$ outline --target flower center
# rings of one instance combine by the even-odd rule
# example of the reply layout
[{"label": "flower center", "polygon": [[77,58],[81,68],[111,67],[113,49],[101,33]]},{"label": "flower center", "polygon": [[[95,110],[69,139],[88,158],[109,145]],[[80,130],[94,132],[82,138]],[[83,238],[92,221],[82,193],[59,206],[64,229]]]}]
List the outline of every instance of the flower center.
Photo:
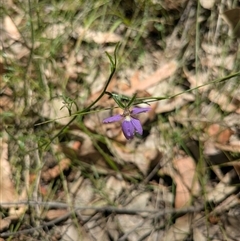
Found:
[{"label": "flower center", "polygon": [[131,117],[132,116],[129,115],[125,116],[125,121],[131,121]]},{"label": "flower center", "polygon": [[129,116],[130,118],[130,112],[128,108],[124,110],[123,116],[125,117]]}]

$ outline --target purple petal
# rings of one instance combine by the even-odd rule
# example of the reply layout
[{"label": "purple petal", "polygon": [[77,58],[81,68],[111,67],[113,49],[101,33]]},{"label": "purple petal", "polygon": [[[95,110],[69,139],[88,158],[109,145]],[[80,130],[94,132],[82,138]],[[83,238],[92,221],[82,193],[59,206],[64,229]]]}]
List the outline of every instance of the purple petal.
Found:
[{"label": "purple petal", "polygon": [[138,132],[141,136],[143,132],[143,131],[141,123],[138,119],[132,118],[131,120],[132,124],[134,127],[137,133]]},{"label": "purple petal", "polygon": [[115,115],[107,118],[103,120],[103,123],[110,123],[119,121],[123,118],[122,115],[118,114],[119,115]]},{"label": "purple petal", "polygon": [[137,114],[149,111],[151,108],[149,107],[142,108],[140,107],[134,107],[131,112],[131,114]]},{"label": "purple petal", "polygon": [[132,123],[132,122],[131,118],[130,120],[126,120],[126,118],[122,123],[122,130],[124,135],[128,140],[133,138],[134,136],[134,132],[135,128]]}]

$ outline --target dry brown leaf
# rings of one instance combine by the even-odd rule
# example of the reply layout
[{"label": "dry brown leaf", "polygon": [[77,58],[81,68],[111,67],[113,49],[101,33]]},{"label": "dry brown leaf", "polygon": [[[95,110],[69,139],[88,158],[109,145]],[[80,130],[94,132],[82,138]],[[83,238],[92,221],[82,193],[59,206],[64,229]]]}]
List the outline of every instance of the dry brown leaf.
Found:
[{"label": "dry brown leaf", "polygon": [[0,205],[4,207],[10,207],[7,205],[1,205],[1,203],[10,202],[15,202],[17,199],[18,201],[18,196],[13,184],[11,177],[12,175],[10,164],[8,161],[8,145],[1,137],[0,140]]},{"label": "dry brown leaf", "polygon": [[117,222],[116,221],[115,222],[116,218],[115,218],[108,219],[108,222],[106,224],[105,228],[107,231],[109,235],[112,239],[113,240],[119,240],[120,235],[119,231],[119,227]]},{"label": "dry brown leaf", "polygon": [[107,231],[104,225],[104,229],[103,226],[97,225],[96,226],[96,221],[94,220],[90,220],[92,221],[87,222],[86,226],[89,231],[90,235],[91,233],[92,240],[98,240],[111,241],[109,235],[108,237]]},{"label": "dry brown leaf", "polygon": [[69,169],[71,162],[71,160],[67,158],[66,158],[62,160],[61,160],[57,166],[56,164],[56,166],[41,173],[41,176],[43,180],[47,182],[51,180],[56,178],[57,177],[64,171]]},{"label": "dry brown leaf", "polygon": [[193,230],[193,240],[196,241],[207,241],[208,240],[206,236],[204,236],[202,232],[199,228],[195,227]]},{"label": "dry brown leaf", "polygon": [[[144,210],[147,206],[150,196],[150,193],[148,192],[143,192],[145,193],[141,193],[135,196],[131,201],[126,207],[126,208],[133,209],[142,209]],[[131,194],[134,196],[134,193]]]},{"label": "dry brown leaf", "polygon": [[91,137],[90,136],[79,130],[72,130],[68,133],[72,135],[72,139],[76,139],[81,141],[74,141],[74,140],[66,144],[62,143],[57,146],[56,149],[59,152],[63,152],[67,157],[71,159],[75,159],[79,157],[81,162],[85,163],[87,166],[92,167],[94,166],[98,173],[105,174],[115,173],[114,172],[113,170],[109,168],[105,160],[101,154],[94,148]]},{"label": "dry brown leaf", "polygon": [[190,204],[191,200],[191,196],[192,194],[196,195],[198,194],[200,190],[200,186],[197,179],[196,172],[196,165],[194,161],[191,157],[183,157],[185,158],[175,159],[173,160],[173,164],[179,175],[175,175],[173,176],[174,180],[176,183],[176,188],[175,207],[178,208],[182,208],[182,207]]},{"label": "dry brown leaf", "polygon": [[8,229],[11,223],[11,219],[9,217],[2,219],[0,217],[0,232],[2,232],[4,230]]},{"label": "dry brown leaf", "polygon": [[[221,47],[220,49],[218,45],[208,42],[209,43],[203,42],[202,42],[201,46],[203,50],[208,54],[206,55],[218,56],[222,54],[222,50]],[[186,69],[185,66],[184,69]],[[224,57],[226,57],[225,55]]]},{"label": "dry brown leaf", "polygon": [[[196,77],[196,74],[189,71],[184,66],[183,70],[185,75],[186,75],[187,79],[190,84],[190,88],[195,88],[195,87],[203,85],[209,82],[209,73],[205,72],[200,72]],[[199,88],[199,92],[204,92],[210,88],[212,87],[210,85],[206,85],[206,86]]]},{"label": "dry brown leaf", "polygon": [[207,9],[211,9],[214,5],[216,0],[200,0],[200,4],[201,4],[203,8]]},{"label": "dry brown leaf", "polygon": [[229,183],[231,182],[232,178],[232,173],[230,172],[228,172],[224,177],[214,188],[214,189],[209,190],[206,196],[206,200],[209,202],[214,201],[214,202],[218,202],[225,199],[228,196],[234,192],[237,188],[237,186],[230,186]]},{"label": "dry brown leaf", "polygon": [[184,93],[181,95],[176,97],[169,100],[168,99],[158,102],[158,105],[155,111],[159,114],[159,113],[163,113],[172,111],[173,110],[178,109],[183,106],[190,102],[194,101],[195,98],[193,94],[185,93]]},{"label": "dry brown leaf", "polygon": [[161,5],[165,8],[163,9],[170,10],[175,10],[179,11],[179,9],[180,9],[184,6],[185,6],[187,0],[167,0],[161,1],[161,0],[159,1],[152,1],[152,3],[159,3],[157,2],[161,3]]},{"label": "dry brown leaf", "polygon": [[237,172],[237,173],[240,178],[240,164],[238,160],[234,161],[232,161],[224,162],[224,165],[227,166],[233,166],[234,167],[236,172]]},{"label": "dry brown leaf", "polygon": [[227,144],[225,143],[229,142],[229,140],[231,136],[234,132],[229,128],[226,129],[222,131],[218,134],[217,139],[216,141],[221,144]]},{"label": "dry brown leaf", "polygon": [[225,144],[230,141],[229,140],[231,136],[234,132],[229,128],[227,128],[223,127],[216,123],[211,125],[207,128],[207,133],[212,139],[220,144]]},{"label": "dry brown leaf", "polygon": [[[128,236],[128,239],[132,241],[137,241],[151,230],[152,230],[152,224],[150,220],[145,220],[144,222],[144,218],[138,215],[131,215],[133,216],[125,215],[118,215],[117,218],[119,224],[122,232],[125,233],[131,232]],[[150,193],[145,192],[135,196],[131,201],[126,207],[128,209],[143,209],[143,210],[147,208],[147,204],[150,197]],[[144,230],[142,227],[143,223],[144,225]],[[131,194],[134,195],[134,193]]]},{"label": "dry brown leaf", "polygon": [[231,209],[239,204],[240,202],[238,198],[235,194],[233,194],[228,197],[215,208],[213,212],[215,215],[218,214],[219,214],[223,213]]},{"label": "dry brown leaf", "polygon": [[214,156],[220,154],[221,151],[217,148],[214,141],[212,140],[208,140],[204,142],[204,155],[209,156]]},{"label": "dry brown leaf", "polygon": [[[91,138],[85,133],[79,130],[73,130],[68,133],[71,134],[72,134],[73,138],[71,139],[80,139],[80,141],[76,141],[74,140],[68,143],[68,147],[69,147],[76,152],[78,156],[85,157],[88,155],[93,155],[97,154],[97,152],[93,145]],[[61,151],[61,146],[59,146],[59,147]]]},{"label": "dry brown leaf", "polygon": [[[80,225],[76,226],[75,223],[72,222],[72,219],[70,219],[65,222],[68,224],[61,226],[57,229],[58,233],[60,233],[61,237],[60,241],[68,241],[66,240],[73,241],[92,241],[93,239],[89,233],[89,230],[86,228]],[[105,240],[108,241],[108,239]]]},{"label": "dry brown leaf", "polygon": [[130,82],[131,87],[129,90],[125,90],[123,94],[132,96],[131,95],[138,91],[144,91],[169,77],[173,75],[175,75],[174,74],[178,67],[178,65],[177,61],[173,60],[172,61],[162,66],[155,71],[155,73],[154,73],[146,79],[142,81],[138,80],[134,74],[131,84]]},{"label": "dry brown leaf", "polygon": [[233,32],[237,37],[240,37],[240,8],[236,8],[226,11],[221,15],[223,18],[228,24]]},{"label": "dry brown leaf", "polygon": [[172,166],[167,166],[161,169],[159,172],[160,175],[164,175],[162,174],[169,175],[173,179],[176,184],[175,204],[175,208],[179,209],[185,206],[185,207],[191,204],[191,196],[194,195],[198,195],[200,191],[200,187],[196,174],[196,165],[193,159],[187,156],[182,158],[174,159],[173,162],[174,170]]},{"label": "dry brown leaf", "polygon": [[124,162],[129,162],[134,164],[138,167],[141,172],[146,174],[149,167],[149,162],[144,155],[144,153],[143,151],[139,152],[130,148],[123,147],[125,148],[120,147],[118,143],[114,142],[112,142],[113,149],[117,156]]},{"label": "dry brown leaf", "polygon": [[[77,206],[81,206],[94,205],[92,204],[94,197],[94,188],[90,180],[81,178],[82,181],[79,183],[76,181],[79,186],[78,185],[78,189],[75,193],[71,193],[75,196],[75,203],[73,203]],[[87,215],[91,215],[96,212],[93,210],[84,210],[80,212],[82,213],[81,214]],[[71,192],[72,192],[73,187],[72,189],[71,187]],[[96,207],[96,202],[95,205]],[[105,205],[104,203],[103,206]]]},{"label": "dry brown leaf", "polygon": [[[117,222],[120,228],[121,232],[124,232],[122,233],[127,234],[128,239],[123,239],[125,240],[138,241],[142,239],[140,238],[144,236],[147,234],[151,231],[152,231],[152,224],[150,220],[148,219],[144,221],[144,218],[138,215],[130,215],[132,216],[127,215],[123,214],[125,215],[118,215],[117,218]],[[144,228],[143,226],[144,224]]]},{"label": "dry brown leaf", "polygon": [[[230,54],[227,56],[223,56],[222,52],[220,55],[207,54],[206,56],[201,58],[200,60],[203,67],[206,66],[206,68],[211,69],[215,72],[218,72],[220,66],[221,69],[222,68],[226,69],[230,71],[234,68],[235,62],[235,56],[234,54]],[[200,89],[204,88],[206,89],[211,87],[211,85],[208,85],[201,88]],[[207,73],[203,74],[203,78],[206,74],[207,77]]]},{"label": "dry brown leaf", "polygon": [[106,186],[105,191],[108,195],[108,199],[112,201],[114,201],[119,195],[122,191],[125,186],[126,188],[126,182],[124,180],[120,180],[120,179],[113,176],[110,176],[106,182]]},{"label": "dry brown leaf", "polygon": [[235,152],[240,153],[240,144],[236,145],[228,145],[217,143],[213,144],[219,149],[225,151]]},{"label": "dry brown leaf", "polygon": [[4,26],[7,33],[10,38],[14,40],[18,40],[22,37],[21,36],[15,24],[9,16],[6,16],[4,20]]},{"label": "dry brown leaf", "polygon": [[[13,100],[14,99],[7,95],[1,95],[0,98],[0,113],[2,113],[6,111],[10,111],[12,110],[14,105]],[[5,90],[3,93],[5,94]]]},{"label": "dry brown leaf", "polygon": [[65,215],[65,214],[69,213],[69,211],[65,209],[57,209],[55,210],[48,210],[46,214],[45,215],[45,219],[50,221],[54,219],[58,218]]},{"label": "dry brown leaf", "polygon": [[90,42],[94,42],[98,44],[111,43],[116,43],[122,40],[122,37],[119,35],[114,33],[108,32],[93,31],[89,29],[85,29],[81,27],[77,28],[79,29],[75,29],[76,34],[81,38],[84,38],[85,41]]},{"label": "dry brown leaf", "polygon": [[177,217],[175,224],[170,227],[166,232],[161,240],[164,241],[181,241],[185,240],[188,236],[190,232],[190,229],[192,221],[192,214],[187,214],[183,216],[178,218]]},{"label": "dry brown leaf", "polygon": [[231,239],[225,239],[228,240],[232,240],[236,241],[240,240],[240,231],[239,227],[240,219],[240,205],[239,205],[228,211],[227,215],[223,215],[222,214],[221,219],[223,226],[225,229],[226,235]]},{"label": "dry brown leaf", "polygon": [[174,180],[176,183],[176,189],[175,204],[175,208],[179,209],[185,206],[189,206],[191,201],[191,195],[188,188],[186,186],[182,181],[182,178],[178,176],[175,176]]},{"label": "dry brown leaf", "polygon": [[135,164],[141,172],[145,175],[146,175],[148,171],[150,166],[158,157],[159,152],[157,148],[155,143],[156,137],[155,133],[150,133],[150,134],[142,144],[138,145],[138,147],[136,148],[130,145],[125,146],[121,146],[116,142],[112,142],[113,151],[114,151],[116,156],[118,157],[125,163],[129,162]]},{"label": "dry brown leaf", "polygon": [[230,112],[234,112],[237,108],[237,106],[232,103],[231,102],[229,98],[229,97],[222,93],[214,89],[212,89],[209,94],[208,97],[211,101],[219,105],[222,110],[225,111]]}]

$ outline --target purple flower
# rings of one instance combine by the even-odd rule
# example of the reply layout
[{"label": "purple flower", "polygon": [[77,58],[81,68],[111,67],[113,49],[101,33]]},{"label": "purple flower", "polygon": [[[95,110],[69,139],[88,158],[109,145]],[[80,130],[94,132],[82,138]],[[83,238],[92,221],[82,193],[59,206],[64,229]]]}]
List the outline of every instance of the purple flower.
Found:
[{"label": "purple flower", "polygon": [[121,116],[120,114],[109,117],[103,120],[103,123],[110,123],[120,121],[122,121],[122,130],[124,135],[128,140],[133,139],[135,132],[136,132],[141,135],[142,135],[143,131],[142,126],[140,122],[137,117],[137,113],[138,114],[149,111],[150,109],[150,107],[141,108],[139,107],[135,107],[130,111],[128,108],[124,110],[124,112]]}]

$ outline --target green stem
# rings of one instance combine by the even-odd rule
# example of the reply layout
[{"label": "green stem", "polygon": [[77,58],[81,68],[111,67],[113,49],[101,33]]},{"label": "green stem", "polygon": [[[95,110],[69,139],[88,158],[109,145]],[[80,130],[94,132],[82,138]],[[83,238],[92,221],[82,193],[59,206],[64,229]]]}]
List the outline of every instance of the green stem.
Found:
[{"label": "green stem", "polygon": [[28,80],[29,76],[28,76],[30,65],[32,61],[34,49],[34,44],[35,40],[34,35],[34,30],[32,18],[32,9],[31,0],[28,0],[29,15],[29,19],[31,34],[31,41],[30,52],[28,60],[24,77],[24,99],[25,109],[28,105]]},{"label": "green stem", "polygon": [[198,86],[187,90],[185,90],[174,95],[170,96],[152,97],[148,97],[136,98],[136,102],[133,103],[135,104],[139,104],[144,102],[142,101],[151,102],[157,101],[161,100],[166,99],[171,99],[178,96],[183,94],[186,93],[190,92],[194,90],[196,90],[208,85],[222,82],[226,80],[230,79],[239,75],[240,75],[240,71],[239,71],[224,77],[220,78],[204,84]]},{"label": "green stem", "polygon": [[56,134],[52,137],[46,146],[46,148],[50,145],[53,140],[57,137],[76,119],[78,115],[87,112],[89,112],[92,107],[104,96],[105,92],[106,91],[109,84],[112,79],[113,75],[114,75],[116,70],[117,60],[116,55],[117,57],[117,51],[119,47],[119,42],[116,46],[114,53],[114,60],[107,52],[107,56],[108,56],[111,63],[111,72],[109,77],[106,83],[104,88],[101,93],[96,99],[96,100],[87,107],[84,109],[75,113],[73,118]]}]

